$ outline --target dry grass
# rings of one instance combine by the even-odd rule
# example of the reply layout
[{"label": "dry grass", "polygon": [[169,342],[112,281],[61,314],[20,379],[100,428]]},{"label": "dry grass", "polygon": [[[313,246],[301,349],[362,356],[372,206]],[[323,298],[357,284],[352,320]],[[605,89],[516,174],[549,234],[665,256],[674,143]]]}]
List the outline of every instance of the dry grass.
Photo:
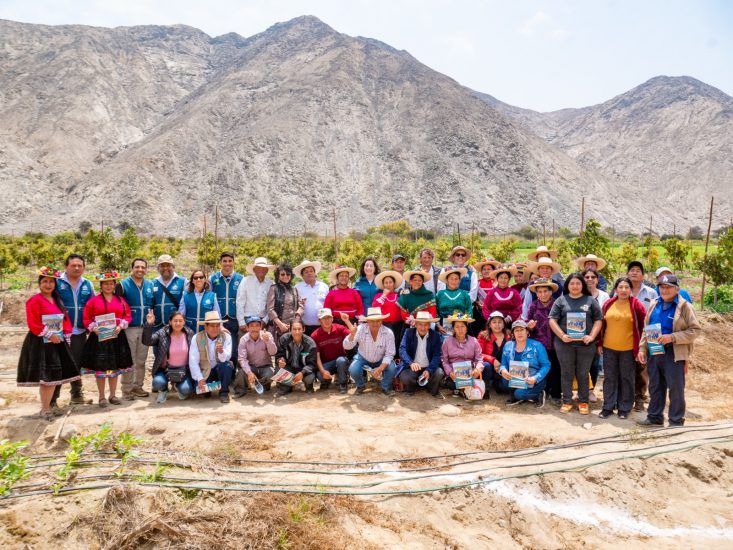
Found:
[{"label": "dry grass", "polygon": [[490,432],[486,438],[477,444],[477,449],[484,451],[511,450],[520,450],[528,448],[540,447],[546,445],[554,443],[552,438],[541,437],[531,434],[516,432],[507,438],[503,439],[498,438],[494,433]]}]

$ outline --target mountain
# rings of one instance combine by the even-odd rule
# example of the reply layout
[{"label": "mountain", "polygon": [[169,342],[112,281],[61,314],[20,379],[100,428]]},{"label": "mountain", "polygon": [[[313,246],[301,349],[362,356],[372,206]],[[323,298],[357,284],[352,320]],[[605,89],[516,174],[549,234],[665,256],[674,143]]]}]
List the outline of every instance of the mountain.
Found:
[{"label": "mountain", "polygon": [[595,106],[544,113],[513,107],[485,94],[475,95],[573,158],[583,167],[601,174],[616,185],[619,191],[647,197],[662,197],[678,211],[669,210],[667,215],[675,217],[677,226],[704,225],[711,195],[716,197],[716,218],[728,221],[733,211],[733,98],[715,88],[688,76],[676,77],[658,76],[627,92]]}]

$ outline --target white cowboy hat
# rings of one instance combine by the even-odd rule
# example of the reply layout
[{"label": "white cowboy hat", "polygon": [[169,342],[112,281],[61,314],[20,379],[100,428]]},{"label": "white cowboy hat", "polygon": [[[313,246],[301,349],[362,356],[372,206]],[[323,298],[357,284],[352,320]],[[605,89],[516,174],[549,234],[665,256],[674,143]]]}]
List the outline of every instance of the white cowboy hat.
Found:
[{"label": "white cowboy hat", "polygon": [[205,312],[205,316],[203,321],[199,321],[197,325],[214,324],[224,324],[225,320],[222,320],[218,312],[215,311]]},{"label": "white cowboy hat", "polygon": [[246,271],[251,274],[254,274],[254,268],[257,267],[266,268],[268,271],[276,267],[268,262],[267,258],[263,257],[257,257],[254,261],[246,266]]},{"label": "white cowboy hat", "polygon": [[423,322],[430,323],[439,322],[439,318],[432,318],[428,311],[419,311],[414,318],[415,323],[419,322]]},{"label": "white cowboy hat", "polygon": [[459,245],[452,248],[449,258],[453,258],[456,252],[461,251],[465,252],[466,256],[466,262],[471,255],[471,251],[461,245]]},{"label": "white cowboy hat", "polygon": [[449,274],[454,273],[459,273],[459,278],[463,278],[467,273],[467,269],[465,268],[450,267],[446,267],[438,276],[439,281],[446,283],[447,278]]},{"label": "white cowboy hat", "polygon": [[385,277],[392,277],[395,282],[395,288],[399,287],[403,283],[403,278],[401,274],[396,271],[390,270],[386,270],[379,273],[375,278],[375,284],[378,289],[383,289],[383,281]]},{"label": "white cowboy hat", "polygon": [[514,266],[510,265],[505,265],[497,268],[490,273],[489,277],[492,279],[497,280],[499,274],[503,273],[507,273],[511,277],[516,275],[517,270]]},{"label": "white cowboy hat", "polygon": [[411,271],[406,271],[404,274],[403,279],[409,283],[414,275],[420,275],[423,279],[423,283],[433,276],[427,272],[420,270],[413,270]]},{"label": "white cowboy hat", "polygon": [[543,257],[537,261],[531,263],[528,267],[529,272],[539,274],[538,269],[542,266],[548,266],[552,268],[552,274],[559,273],[561,269],[561,265],[559,263],[555,262],[549,258]]},{"label": "white cowboy hat", "polygon": [[389,316],[382,314],[381,308],[377,307],[368,308],[366,316],[363,318],[367,321],[372,320],[383,320]]},{"label": "white cowboy hat", "polygon": [[597,265],[597,270],[601,270],[608,264],[605,260],[593,254],[587,254],[586,256],[580,257],[576,261],[577,265],[582,269],[585,269],[585,264],[588,262],[595,262]]},{"label": "white cowboy hat", "polygon": [[528,254],[528,258],[532,261],[537,261],[538,254],[542,253],[549,254],[550,259],[556,259],[559,253],[555,250],[549,250],[546,246],[542,245],[537,247],[537,249],[533,252]]},{"label": "white cowboy hat", "polygon": [[293,268],[293,273],[298,277],[302,278],[302,272],[305,268],[309,267],[313,267],[316,274],[321,271],[322,265],[320,262],[316,261],[303,260],[301,263]]},{"label": "white cowboy hat", "polygon": [[354,277],[357,271],[354,268],[342,266],[337,266],[334,270],[330,272],[328,276],[328,280],[334,285],[338,283],[337,278],[338,274],[342,272],[348,272],[349,278]]},{"label": "white cowboy hat", "polygon": [[536,293],[536,289],[540,287],[548,287],[552,289],[552,292],[554,292],[558,289],[558,285],[550,279],[544,278],[539,278],[532,283],[528,287],[530,291]]}]

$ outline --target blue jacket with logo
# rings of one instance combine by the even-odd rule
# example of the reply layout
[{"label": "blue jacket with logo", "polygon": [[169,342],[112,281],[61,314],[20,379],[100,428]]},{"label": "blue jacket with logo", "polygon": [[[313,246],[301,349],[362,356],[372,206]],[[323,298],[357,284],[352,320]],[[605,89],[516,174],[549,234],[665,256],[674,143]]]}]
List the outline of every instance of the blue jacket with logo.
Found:
[{"label": "blue jacket with logo", "polygon": [[184,314],[186,321],[186,326],[194,332],[198,332],[203,329],[203,325],[198,325],[198,321],[203,321],[206,313],[212,311],[219,311],[216,295],[211,290],[205,290],[200,295],[200,302],[195,292],[185,293],[179,310]]},{"label": "blue jacket with logo", "polygon": [[211,287],[217,298],[220,312],[223,318],[227,317],[235,319],[237,314],[236,309],[236,298],[238,289],[243,279],[243,275],[234,271],[227,282],[227,278],[222,275],[221,270],[211,275],[210,280]]},{"label": "blue jacket with logo", "polygon": [[176,303],[172,302],[163,289],[164,286],[160,277],[153,280],[153,305],[155,317],[155,326],[161,326],[167,324],[170,316],[173,312],[178,310],[184,293],[187,282],[182,276],[174,275],[167,285],[168,290]]},{"label": "blue jacket with logo", "polygon": [[67,280],[63,278],[57,280],[57,289],[64,304],[68,312],[71,324],[74,329],[86,330],[83,323],[83,310],[88,300],[95,295],[92,282],[82,276],[78,284],[78,293],[75,293],[73,289]]},{"label": "blue jacket with logo", "polygon": [[142,327],[149,309],[153,308],[153,282],[149,280],[145,279],[140,287],[136,284],[132,277],[127,277],[120,283],[123,297],[130,307],[132,315],[132,320],[129,327]]}]

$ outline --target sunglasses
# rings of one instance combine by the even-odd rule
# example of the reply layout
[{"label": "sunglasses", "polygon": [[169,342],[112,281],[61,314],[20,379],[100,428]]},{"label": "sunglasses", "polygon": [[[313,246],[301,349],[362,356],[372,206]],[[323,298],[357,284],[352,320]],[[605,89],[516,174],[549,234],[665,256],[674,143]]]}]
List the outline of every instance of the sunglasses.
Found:
[{"label": "sunglasses", "polygon": [[202,280],[206,278],[203,276],[195,276],[191,278],[193,279],[191,280]]},{"label": "sunglasses", "polygon": [[464,257],[467,255],[464,253],[462,253],[458,252],[460,253],[455,253],[454,256],[459,257]]},{"label": "sunglasses", "polygon": [[292,277],[292,275],[288,273],[282,272],[284,273],[280,273],[279,276],[281,277],[285,276],[286,277]]}]

